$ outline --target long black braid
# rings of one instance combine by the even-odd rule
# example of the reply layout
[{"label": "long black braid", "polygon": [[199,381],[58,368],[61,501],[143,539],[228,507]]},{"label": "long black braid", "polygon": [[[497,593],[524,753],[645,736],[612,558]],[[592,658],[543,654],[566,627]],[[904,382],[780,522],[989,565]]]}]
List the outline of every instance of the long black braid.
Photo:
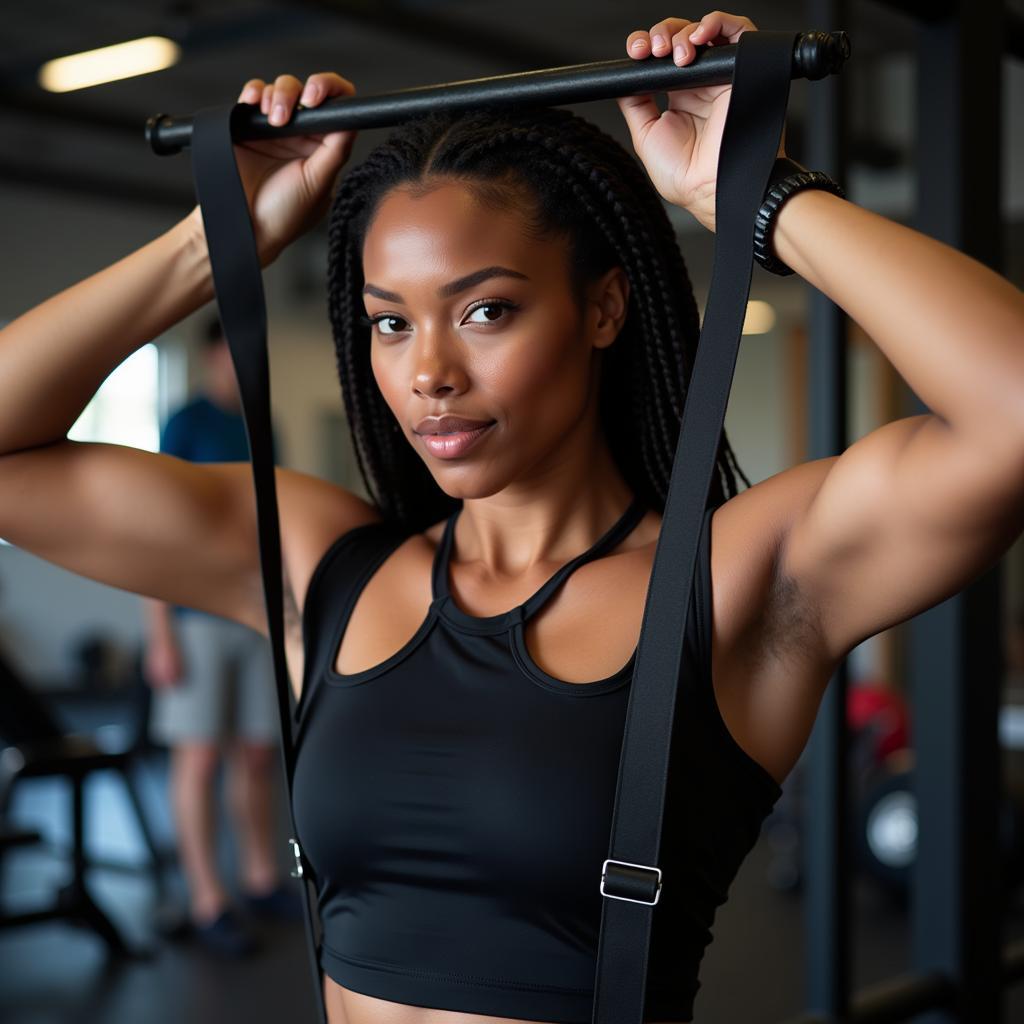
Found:
[{"label": "long black braid", "polygon": [[[416,191],[450,179],[465,183],[484,204],[517,211],[534,238],[569,238],[571,287],[579,303],[587,283],[614,265],[622,266],[630,282],[629,310],[618,338],[603,354],[599,414],[613,458],[627,483],[650,506],[662,514],[699,332],[699,314],[687,269],[662,201],[639,162],[612,137],[571,111],[559,108],[478,108],[463,114],[435,112],[405,122],[340,181],[329,215],[328,304],[345,409],[351,426],[358,467],[370,496],[384,518],[418,531],[449,515],[460,502],[442,491],[407,440],[377,386],[371,369],[369,329],[362,324],[362,246],[366,230],[383,197],[398,184]],[[737,493],[736,472],[748,486],[723,429],[709,501],[715,505]]]}]

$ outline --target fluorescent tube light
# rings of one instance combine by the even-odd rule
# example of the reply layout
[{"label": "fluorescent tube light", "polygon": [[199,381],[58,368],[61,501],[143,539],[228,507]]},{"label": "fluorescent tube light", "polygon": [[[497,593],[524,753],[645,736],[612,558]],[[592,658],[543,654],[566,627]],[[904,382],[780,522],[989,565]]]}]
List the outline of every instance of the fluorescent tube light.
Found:
[{"label": "fluorescent tube light", "polygon": [[171,39],[160,36],[150,36],[50,60],[39,69],[38,79],[40,86],[50,92],[66,92],[163,70],[177,63],[180,57],[180,47]]}]

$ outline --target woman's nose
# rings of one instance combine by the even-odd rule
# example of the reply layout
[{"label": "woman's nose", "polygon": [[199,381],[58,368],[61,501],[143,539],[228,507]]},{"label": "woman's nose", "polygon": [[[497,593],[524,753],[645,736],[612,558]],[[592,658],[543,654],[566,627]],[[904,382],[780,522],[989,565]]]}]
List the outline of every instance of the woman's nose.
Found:
[{"label": "woman's nose", "polygon": [[457,346],[450,341],[439,337],[429,337],[424,334],[418,340],[413,386],[417,393],[427,396],[456,393],[465,388],[467,375],[458,353]]}]

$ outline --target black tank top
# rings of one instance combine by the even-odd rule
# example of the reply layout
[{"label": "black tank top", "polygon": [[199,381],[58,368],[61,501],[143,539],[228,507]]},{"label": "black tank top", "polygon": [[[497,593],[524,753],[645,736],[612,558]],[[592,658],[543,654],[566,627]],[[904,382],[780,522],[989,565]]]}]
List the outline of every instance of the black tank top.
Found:
[{"label": "black tank top", "polygon": [[[600,875],[608,850],[624,723],[636,653],[615,674],[587,684],[560,680],[535,665],[524,643],[524,626],[576,567],[617,547],[645,514],[638,499],[592,547],[566,564],[526,601],[505,613],[479,618],[459,609],[448,590],[448,568],[458,510],[448,519],[432,565],[433,600],[423,622],[404,647],[378,665],[353,674],[337,674],[333,663],[357,597],[378,566],[410,535],[387,521],[362,525],[340,536],[325,553],[311,579],[303,612],[305,663],[302,697],[297,707],[294,819],[301,845],[316,877],[322,926],[321,963],[326,974],[347,988],[399,1003],[530,1020],[590,1024],[601,912]],[[704,515],[672,744],[661,854],[663,893],[654,910],[644,1020],[688,1022],[714,915],[782,789],[732,738],[715,704],[710,671],[710,508]]]}]

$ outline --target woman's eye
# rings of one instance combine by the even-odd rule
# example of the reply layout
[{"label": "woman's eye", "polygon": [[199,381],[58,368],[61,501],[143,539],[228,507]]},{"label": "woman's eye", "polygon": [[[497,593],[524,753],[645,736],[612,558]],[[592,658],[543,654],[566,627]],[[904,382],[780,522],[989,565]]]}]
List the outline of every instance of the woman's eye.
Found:
[{"label": "woman's eye", "polygon": [[[505,300],[495,300],[493,301],[484,301],[469,311],[465,322],[480,324],[497,322],[508,317],[502,315],[502,311],[511,311],[519,309],[519,305]],[[359,319],[362,324],[369,328],[376,326],[380,335],[390,335],[404,333],[410,327],[405,319],[395,314],[379,314],[375,316],[360,315]],[[481,312],[481,317],[474,320],[470,318]]]},{"label": "woman's eye", "polygon": [[371,328],[376,325],[380,334],[386,335],[400,333],[402,329],[396,329],[392,327],[385,328],[384,324],[396,321],[400,323],[405,323],[404,319],[396,315],[388,315],[386,314],[375,317],[363,316],[359,317],[363,325]]},{"label": "woman's eye", "polygon": [[391,315],[380,317],[377,321],[378,330],[383,334],[391,334],[402,333],[404,327],[393,327],[395,322],[401,325],[407,325],[402,317]]},{"label": "woman's eye", "polygon": [[517,309],[518,305],[505,301],[488,301],[482,303],[469,312],[470,318],[477,313],[484,313],[484,317],[470,322],[481,323],[495,322],[507,318],[500,315],[493,315],[495,311],[504,310],[511,311]]}]

